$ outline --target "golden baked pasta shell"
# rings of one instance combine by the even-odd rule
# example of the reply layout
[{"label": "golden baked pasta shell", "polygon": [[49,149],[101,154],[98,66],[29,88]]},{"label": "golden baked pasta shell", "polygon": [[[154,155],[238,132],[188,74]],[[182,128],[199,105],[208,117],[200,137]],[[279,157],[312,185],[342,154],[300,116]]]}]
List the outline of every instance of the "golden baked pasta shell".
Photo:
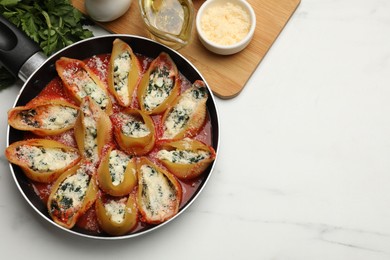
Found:
[{"label": "golden baked pasta shell", "polygon": [[120,105],[126,107],[130,106],[132,101],[133,93],[141,77],[142,66],[139,60],[129,45],[123,41],[119,39],[114,39],[113,46],[109,64],[108,73],[108,86],[111,93],[113,94]]},{"label": "golden baked pasta shell", "polygon": [[206,104],[208,96],[204,81],[197,80],[192,86],[192,87],[183,92],[173,103],[171,107],[167,109],[162,118],[163,132],[162,139],[181,139],[185,137],[191,137],[197,134],[204,124],[206,118],[207,112]]},{"label": "golden baked pasta shell", "polygon": [[96,182],[95,172],[95,168],[87,162],[81,162],[63,173],[53,184],[47,203],[48,212],[54,222],[66,228],[71,229],[75,224],[80,216],[81,216],[92,206],[96,199],[98,190]]},{"label": "golden baked pasta shell", "polygon": [[164,112],[180,93],[180,83],[179,74],[176,65],[167,53],[162,52],[157,58],[153,60],[148,69],[143,76],[138,87],[138,91],[137,95],[141,110],[148,114],[159,114]]},{"label": "golden baked pasta shell", "polygon": [[152,224],[159,224],[169,219],[178,213],[179,207],[182,197],[182,188],[180,184],[172,174],[158,166],[145,157],[141,157],[137,165],[138,182],[137,201],[138,208],[144,222]]},{"label": "golden baked pasta shell", "polygon": [[177,177],[184,180],[196,178],[196,177],[200,176],[215,159],[216,155],[215,151],[212,147],[205,144],[199,141],[187,138],[177,141],[170,141],[162,142],[158,145],[159,147],[159,151],[156,156],[161,163],[172,173]]},{"label": "golden baked pasta shell", "polygon": [[49,100],[41,99],[39,101],[30,103],[25,106],[18,106],[8,111],[8,121],[9,125],[16,129],[26,131],[30,131],[37,135],[42,136],[55,135],[60,134],[74,127],[75,122],[78,114],[78,107],[62,99],[53,99]]},{"label": "golden baked pasta shell", "polygon": [[105,85],[100,79],[83,61],[66,57],[62,57],[56,61],[56,69],[63,83],[65,91],[79,104],[80,104],[85,96],[90,96],[99,106],[99,107],[109,115],[113,113],[112,107],[112,103],[109,95]]},{"label": "golden baked pasta shell", "polygon": [[8,160],[12,163],[18,165],[29,179],[39,182],[48,183],[52,182],[59,177],[62,173],[76,164],[80,161],[81,157],[78,150],[75,148],[67,146],[59,142],[53,140],[39,139],[30,139],[12,143],[11,145],[6,148],[5,154]]},{"label": "golden baked pasta shell", "polygon": [[[145,155],[153,149],[155,142],[155,131],[154,124],[152,118],[141,110],[133,109],[127,109],[122,112],[122,114],[117,114],[112,117],[114,124],[114,135],[117,142],[121,149],[133,155]],[[134,122],[144,126],[149,132],[145,135],[132,134],[134,129]],[[131,129],[131,131],[124,130],[126,129]]]},{"label": "golden baked pasta shell", "polygon": [[74,131],[76,142],[78,146],[80,152],[83,158],[92,162],[97,163],[102,152],[103,147],[112,140],[112,126],[111,121],[109,117],[91,98],[87,96],[83,100],[80,106],[80,112],[75,124]]},{"label": "golden baked pasta shell", "polygon": [[[138,210],[136,204],[136,193],[131,193],[127,198],[117,199],[110,201],[103,202],[103,198],[98,198],[95,204],[95,208],[98,222],[100,227],[107,233],[114,236],[118,236],[123,235],[129,232],[137,226],[138,220]],[[106,203],[109,203],[109,208],[114,209],[119,203],[123,203],[121,210],[121,216],[116,216],[110,212],[105,207]],[[122,221],[115,221],[119,218]],[[110,205],[111,202],[113,205]]]},{"label": "golden baked pasta shell", "polygon": [[101,161],[97,170],[97,178],[99,187],[106,193],[113,196],[124,196],[129,194],[134,188],[137,184],[137,178],[135,161],[134,157],[133,159],[129,156],[119,150],[112,149],[112,146],[103,157]]}]

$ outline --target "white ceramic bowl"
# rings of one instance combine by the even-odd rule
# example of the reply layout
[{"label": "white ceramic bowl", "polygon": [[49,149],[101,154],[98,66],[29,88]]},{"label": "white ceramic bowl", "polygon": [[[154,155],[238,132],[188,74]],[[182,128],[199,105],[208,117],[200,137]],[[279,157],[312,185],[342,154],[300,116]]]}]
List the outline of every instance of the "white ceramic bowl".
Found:
[{"label": "white ceramic bowl", "polygon": [[[244,0],[206,0],[203,4],[198,11],[196,18],[196,25],[198,36],[203,45],[209,50],[217,54],[226,55],[230,55],[239,52],[245,48],[249,44],[253,37],[256,25],[256,16],[254,10],[248,2]],[[248,33],[243,39],[238,42],[231,45],[224,45],[216,43],[208,39],[205,33],[202,29],[201,24],[201,19],[204,14],[208,8],[217,6],[218,5],[223,5],[229,2],[240,7],[249,14],[250,20],[250,28]]]}]

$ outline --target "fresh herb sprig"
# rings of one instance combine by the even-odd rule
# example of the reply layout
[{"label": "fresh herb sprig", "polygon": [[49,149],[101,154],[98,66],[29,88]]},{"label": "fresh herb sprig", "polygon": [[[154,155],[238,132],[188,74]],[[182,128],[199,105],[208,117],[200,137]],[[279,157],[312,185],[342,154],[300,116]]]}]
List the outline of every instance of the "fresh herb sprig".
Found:
[{"label": "fresh herb sprig", "polygon": [[[86,19],[81,12],[73,7],[69,0],[0,0],[0,13],[7,19],[25,32],[32,39],[39,44],[44,53],[48,56],[64,47],[80,40],[92,37],[93,33],[82,26],[88,23]],[[5,82],[1,77],[0,87],[4,87],[9,81]],[[0,70],[2,75],[6,73],[3,67]],[[8,79],[9,77],[2,76]]]}]

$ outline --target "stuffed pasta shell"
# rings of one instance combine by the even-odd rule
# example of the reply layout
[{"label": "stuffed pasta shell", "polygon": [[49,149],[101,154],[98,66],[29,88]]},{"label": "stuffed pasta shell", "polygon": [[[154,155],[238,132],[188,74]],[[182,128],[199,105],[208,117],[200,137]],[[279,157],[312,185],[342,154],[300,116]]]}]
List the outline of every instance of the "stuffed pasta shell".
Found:
[{"label": "stuffed pasta shell", "polygon": [[180,81],[177,68],[175,64],[168,54],[163,52],[157,58],[153,60],[145,74],[143,76],[138,89],[138,100],[142,111],[148,114],[158,114],[164,112],[169,105],[178,95],[180,91]]},{"label": "stuffed pasta shell", "polygon": [[106,193],[113,196],[121,196],[128,195],[134,188],[137,184],[136,167],[134,159],[130,156],[120,150],[114,149],[111,147],[102,159],[97,171],[97,178],[99,187]]},{"label": "stuffed pasta shell", "polygon": [[121,106],[127,107],[131,104],[133,93],[138,82],[140,78],[142,67],[137,57],[133,52],[131,48],[128,44],[123,41],[119,39],[115,39],[113,43],[113,47],[109,64],[108,75],[108,86],[110,91],[115,97]]},{"label": "stuffed pasta shell", "polygon": [[93,99],[87,96],[82,101],[80,108],[80,114],[77,120],[74,128],[75,136],[76,141],[81,154],[83,158],[95,164],[98,162],[103,149],[104,145],[110,142],[112,138],[112,125],[110,119],[107,114],[103,112],[100,108],[93,100]]},{"label": "stuffed pasta shell", "polygon": [[213,148],[199,141],[187,138],[179,141],[172,141],[164,142],[159,145],[159,150],[156,157],[165,167],[177,177],[181,179],[190,179],[195,178],[201,175],[216,157],[216,154]]},{"label": "stuffed pasta shell", "polygon": [[92,99],[98,104],[100,108],[108,114],[112,114],[112,103],[110,97],[106,88],[104,84],[94,72],[89,68],[88,68],[84,62],[80,60],[63,57],[56,61],[56,69],[59,75],[62,80],[64,87],[66,91],[74,100],[80,104],[84,97],[88,96]]},{"label": "stuffed pasta shell", "polygon": [[183,92],[175,101],[172,107],[171,107],[165,112],[162,120],[163,124],[163,134],[162,139],[181,139],[185,137],[190,137],[196,134],[204,124],[206,117],[206,104],[208,96],[204,81],[197,80],[192,87]]},{"label": "stuffed pasta shell", "polygon": [[75,122],[78,115],[78,107],[66,101],[59,99],[52,100],[43,100],[39,102],[29,103],[28,105],[16,107],[8,111],[8,121],[9,125],[16,129],[26,131],[30,131],[39,136],[56,135],[64,132],[74,127]]},{"label": "stuffed pasta shell", "polygon": [[143,155],[151,151],[154,146],[155,142],[155,130],[152,118],[140,110],[134,109],[127,109],[123,111],[115,114],[111,118],[114,124],[114,134],[115,138],[121,149],[133,155]]},{"label": "stuffed pasta shell", "polygon": [[8,160],[12,163],[18,165],[29,179],[39,182],[48,183],[52,182],[59,177],[62,173],[76,164],[80,161],[81,157],[77,149],[72,147],[67,146],[59,142],[51,140],[41,139],[28,139],[30,140],[19,141],[11,144],[6,150],[5,154]]},{"label": "stuffed pasta shell", "polygon": [[138,208],[145,223],[156,224],[161,223],[169,219],[178,213],[179,207],[182,197],[182,189],[180,184],[173,175],[155,164],[145,157],[141,157],[137,165],[138,183],[138,191],[137,198]]},{"label": "stuffed pasta shell", "polygon": [[134,229],[138,222],[138,211],[136,203],[136,198],[135,193],[131,193],[128,197],[116,198],[111,198],[101,197],[96,200],[95,207],[98,222],[100,227],[107,233],[114,236],[124,235]]},{"label": "stuffed pasta shell", "polygon": [[71,229],[75,224],[79,218],[81,216],[92,206],[96,199],[97,195],[97,188],[95,176],[95,168],[88,163],[88,162],[78,164],[62,174],[53,184],[47,203],[48,212],[52,219],[58,224],[66,228]]}]

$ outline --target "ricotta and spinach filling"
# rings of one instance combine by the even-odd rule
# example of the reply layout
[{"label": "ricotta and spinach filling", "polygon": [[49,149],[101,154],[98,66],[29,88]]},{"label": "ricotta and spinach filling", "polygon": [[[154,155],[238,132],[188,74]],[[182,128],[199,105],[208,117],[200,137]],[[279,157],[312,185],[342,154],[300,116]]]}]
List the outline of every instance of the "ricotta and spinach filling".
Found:
[{"label": "ricotta and spinach filling", "polygon": [[206,151],[202,150],[195,151],[189,150],[174,150],[170,151],[166,150],[160,150],[157,154],[157,158],[161,160],[165,160],[169,161],[173,163],[182,164],[194,164],[206,159],[210,158],[210,153]]},{"label": "ricotta and spinach filling", "polygon": [[164,131],[163,138],[171,138],[178,134],[178,133],[184,129],[191,117],[195,111],[198,105],[206,96],[206,92],[205,88],[194,88],[189,91],[184,92],[180,98],[179,102],[173,107],[164,123]]},{"label": "ricotta and spinach filling", "polygon": [[20,145],[16,150],[16,155],[20,160],[25,162],[26,166],[32,170],[38,172],[49,172],[58,170],[64,168],[69,165],[80,156],[78,154],[77,152],[64,151],[66,150],[59,148],[49,148],[41,146]]},{"label": "ricotta and spinach filling", "polygon": [[110,152],[109,159],[109,170],[111,178],[112,183],[115,187],[122,183],[124,179],[124,175],[128,164],[132,157],[118,150],[113,150]]},{"label": "ricotta and spinach filling", "polygon": [[168,98],[171,93],[174,86],[174,80],[168,67],[163,65],[158,67],[150,73],[149,80],[146,93],[144,100],[144,106],[147,111],[150,111],[154,109],[164,102]]},{"label": "ricotta and spinach filling", "polygon": [[151,133],[150,130],[143,120],[139,117],[134,116],[129,114],[121,113],[118,115],[122,122],[121,131],[124,135],[135,138],[140,138],[148,135]]},{"label": "ricotta and spinach filling", "polygon": [[174,186],[170,180],[162,173],[157,171],[154,167],[148,165],[144,165],[140,167],[141,175],[141,186],[142,191],[141,196],[143,206],[150,218],[154,218],[168,214],[172,211],[172,205],[177,199],[177,192]]},{"label": "ricotta and spinach filling", "polygon": [[125,104],[130,104],[130,97],[128,87],[128,78],[131,67],[131,57],[129,51],[124,51],[126,52],[121,53],[118,57],[114,59],[114,68],[113,72],[114,88],[120,98],[123,102]]},{"label": "ricotta and spinach filling", "polygon": [[111,221],[117,223],[117,224],[121,224],[124,220],[126,211],[126,198],[119,200],[111,200],[108,202],[104,204],[105,211],[107,216],[109,217]]},{"label": "ricotta and spinach filling", "polygon": [[84,115],[82,124],[83,123],[85,131],[84,134],[84,156],[89,159],[90,159],[91,162],[97,162],[98,160],[98,154],[97,131],[97,123],[94,117],[93,112],[90,107],[90,102],[86,100],[81,108],[82,111]]},{"label": "ricotta and spinach filling", "polygon": [[99,105],[102,110],[106,109],[109,103],[109,97],[102,88],[101,89],[98,85],[85,69],[81,69],[75,73],[71,68],[70,70],[65,70],[63,74],[65,77],[68,84],[74,86],[74,93],[80,98],[78,99],[83,99],[84,97],[89,96]]},{"label": "ricotta and spinach filling", "polygon": [[24,110],[20,112],[20,116],[23,123],[27,125],[35,128],[39,128],[51,130],[56,130],[65,128],[75,124],[76,119],[78,115],[78,110],[72,107],[51,105],[47,105],[31,109]]},{"label": "ricotta and spinach filling", "polygon": [[84,167],[82,167],[77,170],[75,174],[68,176],[60,185],[54,195],[53,200],[51,204],[51,210],[54,211],[64,212],[69,212],[69,210],[74,214],[82,205],[89,185],[90,179],[90,175],[86,171]]}]

